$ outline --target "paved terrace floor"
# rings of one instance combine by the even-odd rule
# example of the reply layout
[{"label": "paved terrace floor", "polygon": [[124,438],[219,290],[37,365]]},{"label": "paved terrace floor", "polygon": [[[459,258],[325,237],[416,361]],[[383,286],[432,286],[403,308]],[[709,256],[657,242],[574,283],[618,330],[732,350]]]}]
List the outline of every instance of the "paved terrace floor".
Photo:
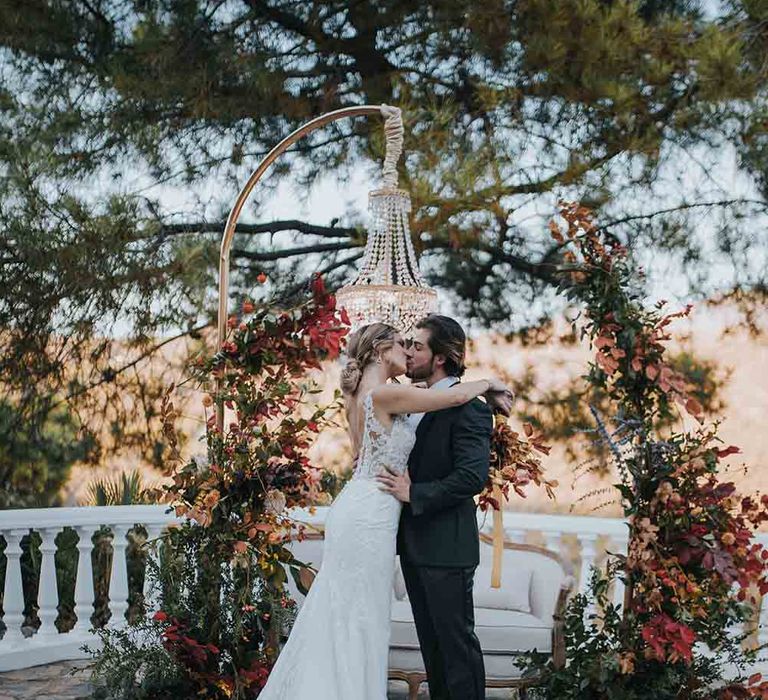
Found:
[{"label": "paved terrace floor", "polygon": [[[88,680],[87,662],[77,662],[71,661],[35,667],[23,670],[0,673],[0,700],[90,700],[92,687]],[[404,684],[391,683],[387,700],[407,700],[407,694]],[[517,696],[510,691],[496,690],[488,690],[487,700],[506,700]],[[419,696],[420,700],[429,698],[425,686]]]}]

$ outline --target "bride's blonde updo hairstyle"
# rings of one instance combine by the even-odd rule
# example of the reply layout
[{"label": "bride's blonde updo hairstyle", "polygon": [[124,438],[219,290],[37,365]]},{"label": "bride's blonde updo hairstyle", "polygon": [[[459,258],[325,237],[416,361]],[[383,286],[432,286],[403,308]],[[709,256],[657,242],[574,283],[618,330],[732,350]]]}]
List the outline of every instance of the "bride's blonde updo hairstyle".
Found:
[{"label": "bride's blonde updo hairstyle", "polygon": [[376,360],[379,353],[393,345],[397,331],[394,327],[384,323],[373,323],[362,327],[349,336],[346,352],[348,360],[341,374],[341,388],[343,393],[354,395],[358,388],[363,372],[368,365]]}]

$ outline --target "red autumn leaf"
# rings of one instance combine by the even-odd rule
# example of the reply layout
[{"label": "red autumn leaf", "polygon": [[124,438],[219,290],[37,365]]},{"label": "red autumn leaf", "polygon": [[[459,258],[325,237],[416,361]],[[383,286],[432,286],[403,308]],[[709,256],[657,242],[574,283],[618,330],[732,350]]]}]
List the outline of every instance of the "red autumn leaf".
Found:
[{"label": "red autumn leaf", "polygon": [[694,416],[700,416],[703,412],[703,407],[699,401],[693,397],[689,397],[686,402],[685,406],[687,411]]},{"label": "red autumn leaf", "polygon": [[612,347],[616,345],[616,340],[609,336],[600,335],[595,339],[594,344],[597,349],[608,348]]},{"label": "red autumn leaf", "polygon": [[720,450],[716,450],[718,458],[724,458],[733,454],[741,454],[741,449],[737,446],[732,445]]}]

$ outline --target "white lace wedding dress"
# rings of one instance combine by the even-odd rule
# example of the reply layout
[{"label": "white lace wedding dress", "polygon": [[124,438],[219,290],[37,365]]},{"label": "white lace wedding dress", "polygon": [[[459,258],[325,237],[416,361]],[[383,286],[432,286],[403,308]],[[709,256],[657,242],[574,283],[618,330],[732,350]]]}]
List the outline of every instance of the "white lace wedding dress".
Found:
[{"label": "white lace wedding dress", "polygon": [[322,564],[282,651],[258,700],[386,700],[390,614],[395,563],[396,540],[401,504],[392,495],[380,491],[375,477],[387,465],[401,474],[406,468],[409,455],[415,442],[415,431],[404,416],[396,416],[390,432],[375,417],[370,392],[364,399],[364,433],[357,467],[353,476],[331,506],[326,522]]}]

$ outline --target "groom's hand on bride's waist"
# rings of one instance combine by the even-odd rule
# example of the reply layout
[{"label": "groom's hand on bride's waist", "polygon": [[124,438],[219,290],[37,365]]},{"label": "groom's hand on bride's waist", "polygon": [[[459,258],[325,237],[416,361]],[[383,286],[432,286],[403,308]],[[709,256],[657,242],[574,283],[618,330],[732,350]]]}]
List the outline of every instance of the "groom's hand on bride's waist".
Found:
[{"label": "groom's hand on bride's waist", "polygon": [[404,503],[410,502],[410,492],[411,482],[407,468],[403,474],[400,474],[386,467],[386,471],[376,476],[380,490],[391,494],[398,500]]}]

